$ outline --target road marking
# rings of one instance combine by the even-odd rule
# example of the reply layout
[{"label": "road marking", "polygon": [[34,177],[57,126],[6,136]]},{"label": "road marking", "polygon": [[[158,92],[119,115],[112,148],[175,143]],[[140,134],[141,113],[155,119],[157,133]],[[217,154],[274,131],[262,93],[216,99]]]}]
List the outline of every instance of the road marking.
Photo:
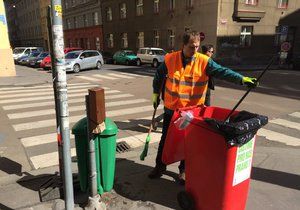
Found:
[{"label": "road marking", "polygon": [[300,118],[300,112],[296,112],[289,114],[289,115],[293,117]]},{"label": "road marking", "polygon": [[133,79],[136,77],[129,76],[118,74],[112,73],[107,74],[109,75],[120,78],[129,79]]},{"label": "road marking", "polygon": [[103,79],[114,80],[116,80],[120,78],[116,78],[108,76],[96,74],[93,74],[92,76]]},{"label": "road marking", "polygon": [[[16,90],[10,91],[0,92],[0,95],[7,95],[15,93],[28,93],[39,92],[43,92],[52,91],[53,93],[53,87],[48,87],[50,88],[44,88],[30,89]],[[77,89],[82,88],[90,88],[97,87],[97,85],[95,84],[91,84],[89,85],[73,86],[66,88],[69,90]],[[106,87],[105,87],[104,89],[110,89]]]},{"label": "road marking", "polygon": [[140,75],[131,73],[128,73],[120,72],[120,74],[129,76],[134,77],[143,77],[144,78],[149,76]]},{"label": "road marking", "polygon": [[[4,88],[0,88],[0,91],[13,90],[17,90],[32,89],[40,88],[53,87],[53,85],[40,85],[36,86],[26,86],[14,87]],[[91,84],[89,83],[72,83],[68,84],[68,86],[84,85]]]},{"label": "road marking", "polygon": [[[31,162],[35,169],[44,168],[56,165],[60,164],[59,163],[58,156],[58,152],[51,152],[53,153],[41,154],[43,155],[34,156],[30,157]],[[71,157],[76,156],[76,150],[77,149],[73,148],[71,150]]]},{"label": "road marking", "polygon": [[[34,136],[23,138],[20,139],[24,147],[30,147],[34,146],[41,145],[49,143],[52,143],[57,141],[57,133],[51,133],[42,135]],[[70,139],[74,139],[74,136],[70,134]]]},{"label": "road marking", "polygon": [[[46,134],[35,136],[21,138],[21,141],[24,147],[29,147],[41,145],[51,143],[53,143],[57,141],[57,133],[48,133],[50,134]],[[138,126],[148,128],[146,125],[132,123],[130,120],[123,120],[125,121],[120,121],[120,123],[127,123],[127,127],[126,125],[122,130],[125,130],[134,127]],[[135,119],[136,120],[151,120],[152,116],[149,116],[147,117]],[[73,139],[74,139],[74,135],[70,133],[70,138]],[[160,127],[159,129],[158,127],[158,131],[161,131]],[[152,134],[151,135],[152,137]]]},{"label": "road marking", "polygon": [[[37,107],[41,107],[51,105],[55,106],[54,105],[54,101],[48,101],[46,102],[29,103],[27,104],[11,105],[3,106],[2,108],[5,110],[13,110],[29,108]],[[126,94],[108,95],[105,91],[105,99],[116,99],[123,98],[132,97],[135,95],[130,94]],[[85,98],[83,97],[79,98],[71,99],[68,100],[68,104],[84,102],[85,100]]]},{"label": "road marking", "polygon": [[[50,120],[45,120],[30,122],[12,125],[15,131],[21,131],[48,127],[57,125],[56,124],[56,120],[54,119],[48,119]],[[149,106],[135,107],[123,109],[115,110],[111,111],[107,111],[106,114],[107,117],[114,117],[127,115],[132,114],[140,113],[153,110],[153,106],[151,105]],[[78,121],[84,117],[83,115],[79,115],[75,116],[69,117],[69,123],[74,123]],[[162,107],[159,107],[159,109],[162,109]]]},{"label": "road marking", "polygon": [[90,77],[84,76],[78,76],[75,78],[78,78],[86,80],[95,82],[99,82],[103,81],[103,80]]},{"label": "road marking", "polygon": [[[46,92],[46,91],[39,93],[34,93],[36,92],[30,93],[26,93],[7,95],[0,95],[0,99],[18,98],[22,97],[35,96],[49,95],[53,95],[54,94],[53,90],[51,91]],[[68,90],[68,93],[77,93],[84,92],[88,93],[88,89],[71,89],[73,90]]]},{"label": "road marking", "polygon": [[[20,102],[33,101],[46,100],[50,99],[54,100],[54,98],[52,94],[51,96],[39,97],[22,98],[14,99],[1,100],[0,103],[0,104],[4,104]],[[86,92],[73,94],[68,94],[68,98],[72,97],[76,97],[85,95],[89,92],[87,90],[83,90]],[[109,91],[105,91],[105,93],[118,93],[121,91],[115,90],[107,90]]]},{"label": "road marking", "polygon": [[298,123],[282,119],[273,119],[275,120],[271,120],[268,122],[283,126],[289,128],[300,130],[300,123]]},{"label": "road marking", "polygon": [[300,139],[293,137],[280,133],[273,131],[262,128],[260,130],[259,128],[257,135],[266,137],[268,140],[275,141],[283,143],[287,145],[294,146],[300,146]]},{"label": "road marking", "polygon": [[[18,113],[8,114],[7,115],[9,119],[20,119],[33,117],[49,115],[55,114],[55,109],[43,109],[45,110],[31,111]],[[107,107],[113,107],[118,106],[135,104],[140,103],[146,102],[149,100],[141,99],[136,99],[134,100],[119,101],[113,102],[109,102],[104,105]],[[69,112],[81,111],[86,110],[86,106],[85,105],[82,105],[78,106],[73,106],[69,108]]]}]

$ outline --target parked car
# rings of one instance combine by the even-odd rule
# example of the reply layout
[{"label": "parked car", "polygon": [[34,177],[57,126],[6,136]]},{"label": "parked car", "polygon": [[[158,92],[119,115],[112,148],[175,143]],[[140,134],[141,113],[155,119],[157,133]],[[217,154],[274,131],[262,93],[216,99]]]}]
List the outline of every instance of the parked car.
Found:
[{"label": "parked car", "polygon": [[103,58],[105,64],[112,64],[113,62],[113,54],[111,52],[107,52],[105,51],[103,52],[99,52],[102,54]]},{"label": "parked car", "polygon": [[92,68],[101,69],[101,68],[104,63],[103,57],[102,56],[98,51],[94,50],[86,50],[84,51],[73,51],[66,54],[65,59],[65,63],[66,71],[72,71],[76,73],[77,73],[84,69],[90,69]]},{"label": "parked car", "polygon": [[140,48],[137,53],[138,60],[137,61],[137,65],[139,66],[143,64],[152,64],[152,66],[156,68],[158,67],[160,63],[164,62],[164,58],[166,54],[166,53],[163,49],[159,48]]},{"label": "parked car", "polygon": [[34,52],[33,52],[28,56],[25,57],[20,60],[19,61],[18,63],[22,65],[29,65],[29,61],[32,59],[34,59],[38,57],[41,53],[42,52],[36,51]]},{"label": "parked car", "polygon": [[39,52],[43,51],[43,48],[39,47],[18,47],[14,48],[13,52],[13,56],[15,63],[17,59],[23,56],[27,56],[31,53],[36,51],[40,51]]},{"label": "parked car", "polygon": [[114,64],[124,64],[128,65],[132,64],[136,64],[137,58],[136,54],[133,51],[129,50],[120,50],[122,51],[117,51],[113,56],[113,60]]},{"label": "parked car", "polygon": [[297,56],[294,56],[292,63],[293,61],[293,69],[298,70],[300,70],[300,55],[295,55]]},{"label": "parked car", "polygon": [[49,52],[42,52],[40,55],[34,58],[31,58],[29,61],[29,66],[34,67],[40,67],[40,65],[42,61],[45,57],[49,55]]},{"label": "parked car", "polygon": [[[51,58],[50,53],[49,55],[45,57],[42,61],[40,65],[40,67],[46,70],[47,69],[51,69]],[[82,48],[72,47],[68,48],[66,48],[64,49],[64,53],[67,54],[68,52],[82,50]]]}]

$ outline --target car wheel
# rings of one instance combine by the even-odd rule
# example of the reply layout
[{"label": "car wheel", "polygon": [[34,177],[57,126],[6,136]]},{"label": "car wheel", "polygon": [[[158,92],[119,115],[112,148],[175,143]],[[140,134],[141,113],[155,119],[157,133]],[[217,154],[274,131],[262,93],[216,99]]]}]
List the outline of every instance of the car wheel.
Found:
[{"label": "car wheel", "polygon": [[140,59],[137,59],[136,64],[137,66],[141,66],[141,64],[142,64]]},{"label": "car wheel", "polygon": [[102,65],[100,61],[98,61],[96,65],[96,69],[100,70],[102,67]]},{"label": "car wheel", "polygon": [[113,64],[115,64],[116,66],[117,62],[116,60],[115,60],[113,60]]},{"label": "car wheel", "polygon": [[152,65],[154,68],[157,68],[159,63],[158,62],[156,59],[154,59]]},{"label": "car wheel", "polygon": [[75,64],[73,67],[73,72],[75,73],[79,73],[80,72],[80,68],[79,64]]},{"label": "car wheel", "polygon": [[129,60],[126,60],[125,63],[128,67],[130,64]]}]

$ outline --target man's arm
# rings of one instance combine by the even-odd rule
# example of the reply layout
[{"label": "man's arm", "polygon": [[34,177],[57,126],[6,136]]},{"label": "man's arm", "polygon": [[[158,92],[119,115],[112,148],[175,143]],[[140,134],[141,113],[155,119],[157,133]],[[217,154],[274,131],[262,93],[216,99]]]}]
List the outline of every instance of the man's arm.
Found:
[{"label": "man's arm", "polygon": [[153,93],[160,94],[161,88],[163,84],[163,82],[167,74],[167,68],[165,62],[163,62],[158,68],[155,74],[153,81]]},{"label": "man's arm", "polygon": [[224,80],[226,80],[226,81],[238,84],[243,84],[243,75],[240,74],[228,68],[222,66],[213,61],[210,57],[206,68],[206,73],[209,77],[210,76]]}]

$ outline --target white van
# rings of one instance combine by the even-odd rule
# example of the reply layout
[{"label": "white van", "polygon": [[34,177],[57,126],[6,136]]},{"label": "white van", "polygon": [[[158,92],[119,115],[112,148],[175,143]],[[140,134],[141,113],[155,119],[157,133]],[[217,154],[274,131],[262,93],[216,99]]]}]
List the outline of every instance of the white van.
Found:
[{"label": "white van", "polygon": [[13,53],[13,57],[15,61],[19,58],[25,55],[30,55],[31,52],[33,52],[37,51],[42,52],[43,50],[43,48],[39,47],[16,47],[15,49],[14,47]]}]

